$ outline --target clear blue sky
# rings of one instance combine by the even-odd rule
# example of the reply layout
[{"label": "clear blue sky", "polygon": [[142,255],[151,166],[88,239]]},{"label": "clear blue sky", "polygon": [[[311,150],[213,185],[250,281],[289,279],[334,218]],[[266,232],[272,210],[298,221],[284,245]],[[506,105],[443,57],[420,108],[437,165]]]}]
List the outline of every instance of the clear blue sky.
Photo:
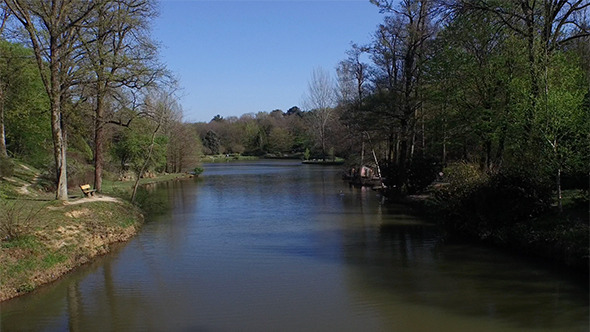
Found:
[{"label": "clear blue sky", "polygon": [[287,110],[293,106],[301,107],[303,95],[306,91],[308,81],[314,68],[321,67],[335,74],[335,66],[343,59],[352,42],[359,44],[367,43],[383,16],[376,7],[367,0],[329,1],[291,1],[287,0],[245,1],[162,0],[160,4],[160,16],[153,24],[153,38],[161,44],[161,60],[179,77],[183,95],[181,101],[184,109],[185,121],[191,122],[202,121],[208,122],[217,114],[224,116],[239,116],[245,113],[269,112],[275,109]]}]

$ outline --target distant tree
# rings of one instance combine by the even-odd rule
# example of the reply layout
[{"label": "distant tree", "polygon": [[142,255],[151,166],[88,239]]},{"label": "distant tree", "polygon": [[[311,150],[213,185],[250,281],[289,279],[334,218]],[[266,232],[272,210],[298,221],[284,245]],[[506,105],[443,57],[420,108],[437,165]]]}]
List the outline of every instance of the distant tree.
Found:
[{"label": "distant tree", "polygon": [[202,152],[202,146],[201,141],[196,131],[188,124],[176,121],[172,125],[170,133],[170,138],[168,146],[168,165],[171,172],[182,172],[183,170],[193,168],[198,165],[200,156]]},{"label": "distant tree", "polygon": [[303,113],[299,107],[295,106],[292,107],[288,109],[286,113],[287,116],[298,115],[296,116],[302,117],[302,113]]},{"label": "distant tree", "polygon": [[306,107],[310,112],[309,121],[310,119],[310,128],[316,137],[320,148],[323,160],[327,153],[327,143],[329,136],[328,130],[331,121],[335,120],[334,113],[334,107],[336,100],[335,85],[329,73],[320,67],[313,70],[311,78],[308,84],[307,93],[304,100]]},{"label": "distant tree", "polygon": [[209,130],[206,134],[203,140],[203,146],[209,150],[211,154],[218,154],[220,151],[220,141],[218,136],[216,132],[212,130]]},{"label": "distant tree", "polygon": [[225,119],[220,115],[219,114],[215,115],[212,119],[211,122],[221,122]]},{"label": "distant tree", "polygon": [[367,86],[369,82],[369,65],[363,61],[362,56],[369,52],[369,47],[352,44],[351,49],[347,51],[347,58],[339,63],[337,68],[338,82],[338,90],[340,102],[354,105],[354,107],[357,111],[361,109],[363,99],[367,93]]},{"label": "distant tree", "polygon": [[276,110],[271,111],[269,115],[272,117],[278,118],[284,116],[285,114],[282,110],[278,109],[274,109]]},{"label": "distant tree", "polygon": [[281,153],[290,152],[293,143],[293,139],[287,129],[279,127],[273,127],[270,132],[268,139],[268,152],[273,153]]}]

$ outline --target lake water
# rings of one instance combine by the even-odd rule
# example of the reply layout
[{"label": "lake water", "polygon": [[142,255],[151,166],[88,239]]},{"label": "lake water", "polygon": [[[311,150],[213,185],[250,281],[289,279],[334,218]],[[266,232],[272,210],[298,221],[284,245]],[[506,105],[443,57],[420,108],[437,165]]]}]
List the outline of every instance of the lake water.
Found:
[{"label": "lake water", "polygon": [[351,188],[340,179],[340,169],[280,161],[206,165],[202,179],[171,182],[148,188],[147,205],[156,212],[131,242],[120,245],[110,254],[29,295],[1,304],[0,331],[378,331],[589,331],[588,282],[546,265],[488,248],[441,243],[436,227],[412,215],[405,207],[388,203],[374,191]]}]

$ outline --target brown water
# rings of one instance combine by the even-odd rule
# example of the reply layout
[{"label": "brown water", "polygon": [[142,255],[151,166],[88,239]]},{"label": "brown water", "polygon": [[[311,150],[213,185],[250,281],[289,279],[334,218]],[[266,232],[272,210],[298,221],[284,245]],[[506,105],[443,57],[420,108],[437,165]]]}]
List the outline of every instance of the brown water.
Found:
[{"label": "brown water", "polygon": [[588,284],[547,265],[486,248],[440,243],[436,227],[412,216],[404,207],[389,204],[374,192],[351,188],[339,179],[339,169],[288,162],[259,162],[255,163],[206,165],[202,181],[171,182],[150,189],[146,204],[159,214],[151,219],[135,238],[105,257],[32,294],[1,304],[0,331],[380,331],[589,331]]}]

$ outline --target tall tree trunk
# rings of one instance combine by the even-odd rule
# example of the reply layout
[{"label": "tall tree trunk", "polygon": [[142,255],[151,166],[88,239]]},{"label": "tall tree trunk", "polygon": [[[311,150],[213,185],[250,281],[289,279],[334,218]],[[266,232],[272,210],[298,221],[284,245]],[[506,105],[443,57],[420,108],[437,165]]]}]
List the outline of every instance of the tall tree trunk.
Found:
[{"label": "tall tree trunk", "polygon": [[421,139],[422,137],[421,145],[422,151],[422,157],[425,158],[426,154],[426,141],[425,126],[425,122],[424,115],[422,115],[421,122],[421,126],[422,134]]},{"label": "tall tree trunk", "polygon": [[8,156],[6,144],[5,128],[4,119],[4,96],[3,92],[5,92],[0,84],[0,157],[6,157]]},{"label": "tall tree trunk", "polygon": [[501,127],[498,145],[494,162],[496,170],[497,168],[501,166],[503,160],[503,156],[505,148],[505,144],[507,132],[507,123],[508,122],[504,121]]},{"label": "tall tree trunk", "polygon": [[64,130],[62,127],[62,115],[59,111],[59,103],[54,100],[52,104],[51,118],[52,136],[54,147],[54,152],[57,186],[56,195],[56,199],[64,201],[68,201],[67,178],[67,159],[66,155],[67,149],[67,144]]},{"label": "tall tree trunk", "polygon": [[558,207],[560,213],[563,212],[562,201],[562,197],[561,178],[561,166],[558,166],[556,177],[556,187],[557,191]]},{"label": "tall tree trunk", "polygon": [[559,154],[558,145],[558,141],[559,140],[555,139],[552,143],[553,151],[557,162],[556,183],[557,199],[558,209],[560,213],[563,211],[562,202],[562,196],[561,179],[562,165]]},{"label": "tall tree trunk", "polygon": [[447,149],[446,134],[443,134],[442,152],[442,162],[443,168],[446,164]]},{"label": "tall tree trunk", "polygon": [[393,163],[394,153],[395,144],[394,135],[393,131],[391,131],[388,137],[388,151],[387,160],[388,164],[392,164]]},{"label": "tall tree trunk", "polygon": [[[99,194],[102,190],[102,176],[104,160],[103,144],[104,142],[104,97],[100,86],[98,89],[97,95],[95,115],[95,139],[94,162],[95,169],[94,174],[94,188]],[[99,79],[99,86],[101,83]]]},{"label": "tall tree trunk", "polygon": [[525,142],[529,143],[533,129],[533,121],[539,93],[539,85],[536,70],[536,61],[534,40],[535,38],[534,13],[532,8],[526,8],[523,4],[523,10],[525,13],[526,17],[528,52],[529,72],[531,83],[531,91],[529,97],[529,105],[527,105],[524,131],[525,137]]},{"label": "tall tree trunk", "polygon": [[57,41],[52,40],[51,45],[50,77],[51,81],[50,89],[51,119],[52,136],[54,147],[54,157],[55,161],[57,186],[56,195],[57,200],[68,201],[67,178],[67,142],[65,132],[63,115],[61,109],[61,85],[59,79],[59,53],[57,49]]},{"label": "tall tree trunk", "polygon": [[492,160],[492,144],[491,139],[487,138],[485,142],[485,171],[488,172],[491,170]]},{"label": "tall tree trunk", "polygon": [[408,148],[408,125],[405,119],[400,122],[400,138],[399,161],[399,185],[401,190],[401,186],[405,185],[406,181],[407,166]]}]

